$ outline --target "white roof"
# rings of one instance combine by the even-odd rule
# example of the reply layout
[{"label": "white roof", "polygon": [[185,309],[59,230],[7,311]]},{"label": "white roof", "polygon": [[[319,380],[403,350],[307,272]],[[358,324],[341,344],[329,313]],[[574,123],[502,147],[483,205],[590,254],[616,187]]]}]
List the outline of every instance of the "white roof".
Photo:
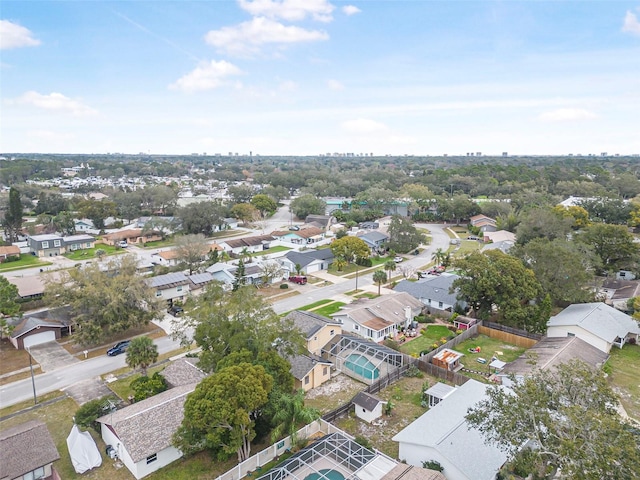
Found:
[{"label": "white roof", "polygon": [[[469,428],[465,419],[468,409],[486,397],[486,390],[489,386],[473,380],[469,380],[435,406],[393,437],[394,441],[431,448],[437,451],[446,458],[470,479],[479,480],[493,480],[498,470],[507,461],[507,455],[496,446],[487,442],[478,429]],[[429,455],[425,450],[426,459]]]},{"label": "white roof", "polygon": [[547,325],[548,327],[561,326],[577,326],[610,343],[614,341],[618,337],[623,338],[629,333],[640,334],[640,327],[637,321],[628,315],[620,311],[601,302],[593,302],[595,303],[572,304],[557,315],[551,317]]}]

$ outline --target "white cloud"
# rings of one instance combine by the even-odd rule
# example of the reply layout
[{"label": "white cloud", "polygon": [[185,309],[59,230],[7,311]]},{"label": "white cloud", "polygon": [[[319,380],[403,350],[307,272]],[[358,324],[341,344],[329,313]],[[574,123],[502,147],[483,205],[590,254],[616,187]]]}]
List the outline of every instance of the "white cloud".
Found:
[{"label": "white cloud", "polygon": [[238,67],[226,61],[218,61],[212,60],[209,62],[201,62],[194,70],[180,78],[174,84],[170,84],[169,88],[189,92],[202,91],[214,89],[223,86],[229,85],[228,77],[241,74],[242,72]]},{"label": "white cloud", "polygon": [[28,91],[16,100],[16,103],[26,104],[47,110],[66,112],[77,116],[92,115],[97,113],[95,110],[87,106],[60,93],[54,92],[48,95],[44,95],[34,91]]},{"label": "white cloud", "polygon": [[279,88],[280,91],[285,92],[290,92],[296,90],[297,90],[298,86],[294,81],[288,80],[280,83]]},{"label": "white cloud", "polygon": [[343,13],[344,13],[349,16],[359,13],[361,13],[361,11],[358,7],[351,5],[347,5],[343,7],[342,8]]},{"label": "white cloud", "polygon": [[329,89],[337,91],[344,90],[344,85],[340,82],[336,80],[330,78],[327,82],[327,87],[328,85]]},{"label": "white cloud", "polygon": [[343,122],[341,126],[345,130],[350,133],[359,134],[369,134],[376,133],[385,132],[389,129],[385,125],[379,122],[369,119],[361,118],[356,119]]},{"label": "white cloud", "polygon": [[69,141],[75,139],[75,135],[71,133],[65,133],[55,132],[47,130],[36,130],[27,132],[27,134],[29,137],[41,139],[54,142],[62,142]]},{"label": "white cloud", "polygon": [[571,121],[588,120],[597,118],[597,115],[585,109],[573,108],[563,108],[543,113],[538,116],[538,119],[547,122],[560,122]]},{"label": "white cloud", "polygon": [[325,22],[329,22],[333,20],[332,13],[334,6],[324,0],[239,0],[239,4],[242,9],[254,16],[263,16],[271,18],[278,18],[290,21],[300,21],[309,16],[318,21]]},{"label": "white cloud", "polygon": [[635,35],[640,36],[640,22],[637,16],[632,11],[627,11],[624,20],[623,24],[622,31]]},{"label": "white cloud", "polygon": [[259,52],[260,45],[267,44],[289,44],[314,41],[326,40],[330,37],[325,31],[309,30],[294,26],[286,26],[280,23],[264,17],[259,17],[235,26],[209,31],[205,36],[205,42],[229,54],[236,55],[245,55]]},{"label": "white cloud", "polygon": [[7,20],[0,20],[0,50],[31,46],[37,46],[41,43],[38,39],[34,38],[32,32],[23,26],[13,23]]}]

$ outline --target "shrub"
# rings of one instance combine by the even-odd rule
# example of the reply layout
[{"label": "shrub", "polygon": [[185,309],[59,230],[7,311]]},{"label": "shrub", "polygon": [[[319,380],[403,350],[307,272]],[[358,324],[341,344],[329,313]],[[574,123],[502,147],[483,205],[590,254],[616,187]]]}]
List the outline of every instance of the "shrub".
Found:
[{"label": "shrub", "polygon": [[364,267],[371,267],[373,264],[371,259],[369,258],[358,258],[356,261],[357,264]]},{"label": "shrub", "polygon": [[423,376],[422,372],[418,369],[418,367],[414,365],[410,365],[406,372],[405,371],[405,376],[408,377],[422,378]]},{"label": "shrub", "polygon": [[370,449],[372,448],[371,442],[368,439],[361,435],[356,435],[354,441],[365,448]]},{"label": "shrub", "polygon": [[424,461],[422,462],[423,468],[433,470],[440,472],[444,471],[444,467],[442,467],[440,463],[434,460],[430,460],[428,461]]},{"label": "shrub", "polygon": [[400,346],[398,342],[390,338],[388,339],[387,339],[383,342],[385,346],[394,350],[398,351],[400,350]]},{"label": "shrub", "polygon": [[278,287],[281,289],[288,289],[288,284],[284,283],[283,283]]},{"label": "shrub", "polygon": [[164,377],[159,372],[155,372],[151,377],[142,376],[131,382],[130,386],[134,392],[134,399],[136,402],[140,401],[167,390],[168,386]]},{"label": "shrub", "polygon": [[86,429],[90,427],[94,429],[96,432],[100,433],[100,424],[95,420],[98,418],[108,413],[110,409],[111,401],[112,397],[108,396],[89,401],[80,407],[75,413],[74,420],[77,425]]}]

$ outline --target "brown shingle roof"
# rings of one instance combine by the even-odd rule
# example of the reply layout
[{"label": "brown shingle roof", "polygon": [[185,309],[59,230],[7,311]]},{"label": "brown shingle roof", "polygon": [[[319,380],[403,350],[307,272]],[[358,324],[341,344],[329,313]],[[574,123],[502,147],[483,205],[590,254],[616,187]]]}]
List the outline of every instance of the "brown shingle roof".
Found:
[{"label": "brown shingle roof", "polygon": [[96,421],[110,426],[121,441],[134,462],[137,462],[172,445],[173,435],[181,425],[184,414],[184,405],[187,395],[194,391],[196,384],[176,387],[107,415],[101,417]]},{"label": "brown shingle roof", "polygon": [[173,362],[166,367],[161,373],[167,382],[170,388],[191,384],[198,383],[207,375],[202,370],[197,367],[198,362],[198,358],[194,358],[184,357]]},{"label": "brown shingle roof", "polygon": [[35,419],[4,431],[0,433],[0,478],[7,478],[12,479],[17,478],[40,467],[47,465],[59,459],[60,456],[45,424]]},{"label": "brown shingle roof", "polygon": [[9,245],[11,246],[0,246],[0,255],[4,256],[5,255],[19,255],[20,253],[20,249],[19,247],[14,245]]}]

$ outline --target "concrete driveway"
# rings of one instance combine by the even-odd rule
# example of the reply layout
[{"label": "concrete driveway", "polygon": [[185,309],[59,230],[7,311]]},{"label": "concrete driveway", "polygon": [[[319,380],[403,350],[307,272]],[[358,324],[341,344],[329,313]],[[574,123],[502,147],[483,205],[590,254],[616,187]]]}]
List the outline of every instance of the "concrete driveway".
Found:
[{"label": "concrete driveway", "polygon": [[80,361],[67,352],[63,347],[56,342],[52,341],[30,347],[29,351],[33,358],[41,367],[42,371],[47,372],[71,365],[81,362]]}]

